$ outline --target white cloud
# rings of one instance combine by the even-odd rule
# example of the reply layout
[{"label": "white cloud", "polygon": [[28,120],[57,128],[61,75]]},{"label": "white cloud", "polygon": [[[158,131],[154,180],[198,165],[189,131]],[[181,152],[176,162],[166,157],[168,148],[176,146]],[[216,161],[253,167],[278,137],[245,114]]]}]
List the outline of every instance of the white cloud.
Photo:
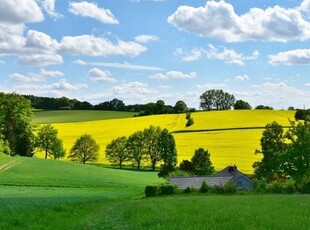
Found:
[{"label": "white cloud", "polygon": [[53,85],[48,85],[47,88],[53,90],[77,90],[85,88],[87,88],[89,87],[85,84],[73,84],[69,83],[66,79],[60,79],[60,81],[56,83],[51,84]]},{"label": "white cloud", "polygon": [[248,75],[241,75],[237,76],[234,78],[236,82],[237,81],[248,81],[250,79]]},{"label": "white cloud", "polygon": [[35,66],[46,66],[51,65],[62,64],[63,62],[63,57],[57,54],[34,54],[32,55],[23,55],[19,57],[19,63],[24,65]]},{"label": "white cloud", "polygon": [[153,75],[150,76],[150,78],[159,79],[163,80],[175,78],[173,79],[188,79],[195,78],[197,74],[196,72],[192,72],[188,74],[178,71],[169,71],[165,73],[157,73]]},{"label": "white cloud", "polygon": [[182,60],[188,62],[194,61],[199,59],[203,56],[204,50],[196,48],[194,49],[192,49],[190,53],[191,54],[188,54],[182,57]]},{"label": "white cloud", "polygon": [[41,3],[44,10],[51,16],[55,18],[59,18],[64,16],[56,12],[55,7],[55,1],[57,0],[41,0]]},{"label": "white cloud", "polygon": [[94,82],[104,82],[113,83],[117,81],[116,79],[112,78],[112,74],[108,71],[103,71],[97,68],[94,68],[89,71],[89,73],[90,79]]},{"label": "white cloud", "polygon": [[76,60],[75,59],[74,64],[84,65],[99,66],[117,68],[133,70],[152,71],[162,71],[163,69],[163,68],[152,66],[150,66],[134,65],[127,62],[121,63],[100,62],[86,62],[82,60]]},{"label": "white cloud", "polygon": [[34,0],[1,0],[0,3],[0,22],[2,22],[12,24],[20,24],[27,23],[40,22],[44,20],[44,17],[42,12],[37,4],[38,3]]},{"label": "white cloud", "polygon": [[302,14],[298,8],[290,8],[286,9],[279,6],[269,7],[266,9],[252,8],[247,12],[239,16],[235,11],[233,5],[227,3],[223,0],[219,1],[209,0],[204,7],[181,6],[167,19],[169,23],[181,30],[191,32],[203,36],[221,39],[227,42],[237,42],[249,40],[276,41],[285,42],[291,40],[305,40],[310,38],[310,23],[308,20],[304,19]]},{"label": "white cloud", "polygon": [[310,0],[305,0],[301,3],[300,8],[300,10],[305,13],[308,14],[310,14]]},{"label": "white cloud", "polygon": [[112,90],[114,95],[122,96],[122,97],[134,99],[145,99],[145,96],[151,94],[157,93],[158,91],[154,89],[151,88],[148,84],[139,82],[135,81],[137,82],[132,82],[121,84],[123,85],[113,87]]},{"label": "white cloud", "polygon": [[45,80],[45,78],[39,75],[31,74],[30,75],[30,76],[23,75],[18,73],[14,73],[10,75],[10,78],[12,81],[21,82],[27,83],[40,82]]},{"label": "white cloud", "polygon": [[147,50],[147,48],[137,43],[131,41],[127,42],[119,40],[116,45],[110,41],[104,38],[96,37],[92,35],[83,35],[75,37],[67,36],[63,37],[61,41],[61,47],[63,51],[73,55],[99,56],[119,55],[128,56],[134,57]]},{"label": "white cloud", "polygon": [[278,65],[282,64],[284,65],[303,64],[310,64],[310,49],[295,49],[297,50],[292,50],[284,52],[279,52],[278,54],[274,55],[269,55],[269,63],[273,65]]},{"label": "white cloud", "polygon": [[70,2],[70,6],[69,11],[70,12],[76,15],[84,17],[89,17],[97,20],[103,23],[108,24],[117,24],[119,23],[117,19],[114,16],[109,9],[99,8],[97,4],[89,2],[83,1],[81,2]]},{"label": "white cloud", "polygon": [[156,41],[160,39],[156,36],[154,35],[138,35],[140,36],[136,36],[134,40],[137,42],[142,43],[147,43],[151,41]]},{"label": "white cloud", "polygon": [[64,76],[64,73],[57,70],[51,71],[46,70],[43,68],[40,69],[40,73],[43,77],[44,76],[59,77]]},{"label": "white cloud", "polygon": [[33,48],[39,49],[42,53],[42,51],[44,52],[48,51],[55,52],[59,49],[59,43],[54,39],[53,39],[48,35],[44,33],[38,31],[32,30],[27,31],[26,46],[27,47],[32,49]]},{"label": "white cloud", "polygon": [[310,87],[310,83],[305,83],[304,86],[309,87]]}]

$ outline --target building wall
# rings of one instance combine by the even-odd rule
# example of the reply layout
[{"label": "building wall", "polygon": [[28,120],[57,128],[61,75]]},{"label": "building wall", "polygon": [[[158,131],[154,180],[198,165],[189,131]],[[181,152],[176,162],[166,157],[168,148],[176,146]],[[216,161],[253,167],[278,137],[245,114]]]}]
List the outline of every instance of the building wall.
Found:
[{"label": "building wall", "polygon": [[250,179],[245,177],[246,176],[239,175],[241,176],[239,176],[235,178],[234,177],[234,182],[238,190],[252,190],[253,188],[253,183]]}]

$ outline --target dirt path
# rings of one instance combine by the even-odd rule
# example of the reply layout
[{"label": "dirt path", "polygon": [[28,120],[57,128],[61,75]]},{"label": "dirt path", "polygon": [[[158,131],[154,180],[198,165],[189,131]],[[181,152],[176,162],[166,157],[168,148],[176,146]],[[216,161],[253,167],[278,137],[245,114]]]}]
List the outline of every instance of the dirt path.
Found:
[{"label": "dirt path", "polygon": [[6,164],[0,166],[0,173],[5,171],[11,168],[20,163],[21,162],[17,160],[13,160],[15,161],[12,161]]}]

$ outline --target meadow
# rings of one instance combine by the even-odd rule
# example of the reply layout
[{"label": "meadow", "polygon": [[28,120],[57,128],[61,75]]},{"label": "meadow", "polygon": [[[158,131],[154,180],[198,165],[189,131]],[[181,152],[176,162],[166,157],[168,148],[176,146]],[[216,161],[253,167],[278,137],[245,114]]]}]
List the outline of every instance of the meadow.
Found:
[{"label": "meadow", "polygon": [[143,193],[145,185],[165,182],[152,172],[140,172],[124,170],[109,169],[92,165],[85,165],[64,161],[16,157],[0,156],[0,229],[135,229],[271,229],[296,229],[301,230],[310,228],[310,208],[310,195],[256,195],[252,194],[232,195],[179,194],[170,196],[144,198]]},{"label": "meadow", "polygon": [[[235,111],[224,111],[196,112],[192,114],[195,124],[189,127],[185,127],[186,121],[185,114],[180,114],[160,115],[141,117],[134,117],[119,119],[112,119],[88,121],[80,121],[65,123],[58,123],[57,119],[53,120],[52,116],[49,117],[49,122],[53,123],[53,126],[58,129],[60,138],[64,141],[65,148],[69,151],[76,139],[83,134],[91,134],[101,147],[99,162],[101,163],[108,164],[104,153],[106,145],[113,139],[124,135],[127,136],[131,134],[135,131],[144,129],[152,125],[159,126],[173,132],[177,146],[179,163],[185,159],[190,159],[197,148],[202,147],[209,150],[211,154],[211,158],[216,170],[220,170],[230,164],[236,164],[241,171],[249,174],[253,172],[252,165],[255,161],[259,160],[261,156],[255,155],[255,150],[260,147],[259,142],[264,126],[272,121],[276,121],[285,126],[290,126],[289,120],[294,120],[294,111],[258,110],[239,110]],[[36,114],[38,121],[44,112]],[[36,153],[36,157],[43,157],[42,153]],[[65,118],[60,122],[66,122]],[[88,116],[85,111],[84,117]],[[203,130],[213,130],[207,132]],[[68,111],[59,111],[66,113]],[[90,120],[92,115],[89,115]]]}]

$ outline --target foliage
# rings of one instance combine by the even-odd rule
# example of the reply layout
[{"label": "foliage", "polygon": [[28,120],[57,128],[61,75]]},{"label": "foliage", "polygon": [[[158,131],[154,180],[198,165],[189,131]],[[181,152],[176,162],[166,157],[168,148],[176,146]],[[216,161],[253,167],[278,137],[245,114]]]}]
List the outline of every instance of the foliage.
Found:
[{"label": "foliage", "polygon": [[9,143],[8,142],[3,140],[0,138],[0,154],[2,154],[11,155],[11,151],[9,145]]},{"label": "foliage", "polygon": [[273,107],[269,106],[261,105],[259,105],[254,108],[257,110],[273,110]]},{"label": "foliage", "polygon": [[283,127],[276,122],[265,125],[265,129],[263,132],[262,137],[260,141],[261,149],[256,151],[257,154],[262,154],[263,156],[262,160],[253,164],[255,175],[259,178],[263,177],[270,181],[276,178],[281,177],[283,173],[282,166],[283,163],[281,154],[286,150],[287,146],[284,140],[284,134]]},{"label": "foliage", "polygon": [[159,137],[162,131],[160,127],[150,126],[150,127],[143,130],[143,134],[145,139],[146,145],[146,149],[148,153],[150,161],[151,161],[151,167],[153,171],[155,171],[156,165],[161,159],[161,155],[162,153],[160,150],[158,140],[159,142]]},{"label": "foliage", "polygon": [[97,160],[98,158],[99,150],[99,146],[96,142],[92,137],[92,136],[88,134],[85,134],[78,138],[73,146],[70,151],[70,155],[67,157],[72,159],[71,160],[80,162],[84,164],[88,161],[92,162]]},{"label": "foliage", "polygon": [[161,184],[159,188],[160,188],[160,194],[163,195],[171,195],[175,193],[176,187],[174,185],[166,184]]},{"label": "foliage", "polygon": [[8,94],[0,93],[0,136],[2,136],[3,140],[8,142],[12,155],[18,155],[31,157],[34,154],[33,149],[33,137],[32,112],[31,108],[30,101],[21,96],[14,93]]},{"label": "foliage", "polygon": [[201,186],[199,191],[202,193],[206,193],[210,191],[211,189],[211,188],[206,181],[203,181],[202,185]]},{"label": "foliage", "polygon": [[303,177],[299,185],[299,190],[303,193],[305,193],[310,194],[310,172],[305,175]]},{"label": "foliage", "polygon": [[235,193],[237,192],[237,188],[236,188],[235,184],[231,183],[226,183],[225,185],[219,184],[221,185],[215,185],[211,187],[211,191],[212,193],[221,194],[230,194]]},{"label": "foliage", "polygon": [[254,179],[253,182],[254,190],[257,192],[263,193],[266,192],[267,188],[267,183],[265,179],[263,178],[259,179]]},{"label": "foliage", "polygon": [[191,193],[192,193],[196,190],[191,186],[188,187],[183,190],[183,193],[188,193],[186,194]]},{"label": "foliage", "polygon": [[130,135],[127,140],[126,147],[127,150],[131,160],[137,165],[137,169],[139,170],[141,166],[142,161],[146,158],[145,143],[144,137],[142,131],[137,131]]},{"label": "foliage", "polygon": [[232,106],[233,106],[235,102],[235,98],[233,95],[223,91],[224,90],[219,90],[211,89],[213,90],[208,90],[201,95],[200,98],[201,102],[200,103],[200,107],[205,110],[213,110],[211,109],[220,110],[230,110]]},{"label": "foliage", "polygon": [[106,157],[111,163],[115,163],[119,165],[119,168],[122,168],[124,162],[129,161],[131,156],[130,155],[127,149],[127,137],[123,136],[112,140],[110,144],[108,144],[105,151]]},{"label": "foliage", "polygon": [[42,126],[38,129],[36,138],[35,139],[35,147],[36,147],[45,152],[45,159],[47,159],[48,155],[53,156],[55,152],[56,156],[58,154],[54,151],[51,149],[56,150],[56,145],[60,146],[59,145],[59,143],[55,144],[55,143],[57,140],[57,138],[58,130],[54,128],[51,124],[47,124]]},{"label": "foliage", "polygon": [[174,112],[177,113],[183,113],[187,111],[188,109],[188,108],[185,102],[181,100],[180,100],[178,101],[177,101],[174,107]]},{"label": "foliage", "polygon": [[58,138],[57,137],[51,146],[50,151],[53,158],[56,159],[62,158],[66,155],[66,151],[63,146],[63,141]]},{"label": "foliage", "polygon": [[305,110],[298,109],[297,111],[296,109],[295,115],[295,119],[296,121],[301,120],[305,120],[303,121],[308,120],[310,119],[310,111],[309,109]]},{"label": "foliage", "polygon": [[234,105],[234,110],[243,110],[252,109],[251,105],[247,102],[242,100],[237,100]]},{"label": "foliage", "polygon": [[194,155],[191,160],[192,163],[194,168],[194,174],[199,175],[209,175],[213,173],[214,172],[214,168],[210,159],[210,152],[209,154],[208,150],[205,150],[202,148],[198,148],[200,149],[196,149]]},{"label": "foliage", "polygon": [[157,196],[159,193],[159,187],[156,185],[149,185],[145,187],[145,191],[144,192],[146,197],[155,196]]},{"label": "foliage", "polygon": [[191,118],[191,113],[187,113],[186,116],[187,122],[186,123],[186,127],[188,127],[194,124],[194,121],[192,117]]},{"label": "foliage", "polygon": [[191,161],[187,160],[183,160],[180,164],[180,169],[190,174],[194,173],[195,169],[193,163]]}]

